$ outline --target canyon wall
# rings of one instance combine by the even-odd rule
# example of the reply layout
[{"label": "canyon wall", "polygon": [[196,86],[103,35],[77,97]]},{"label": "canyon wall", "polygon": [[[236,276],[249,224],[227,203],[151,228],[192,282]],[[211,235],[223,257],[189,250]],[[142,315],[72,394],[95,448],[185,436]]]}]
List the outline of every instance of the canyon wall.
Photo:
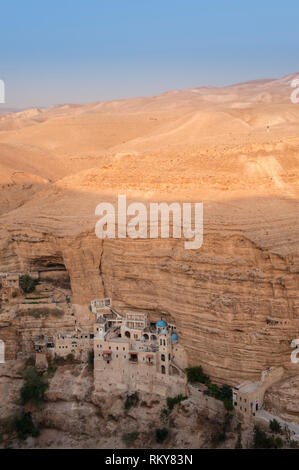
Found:
[{"label": "canyon wall", "polygon": [[[131,308],[148,311],[154,321],[162,315],[176,322],[180,340],[187,350],[189,365],[202,365],[213,381],[235,385],[244,380],[259,378],[261,371],[270,366],[284,366],[288,373],[297,374],[296,365],[290,364],[291,341],[299,335],[299,274],[294,257],[275,254],[257,245],[240,234],[223,236],[219,234],[206,234],[202,248],[198,251],[184,250],[183,241],[171,240],[99,240],[91,232],[72,237],[59,238],[53,235],[37,233],[26,236],[13,237],[0,254],[1,258],[1,270],[25,268],[41,269],[44,265],[65,266],[69,274],[73,293],[72,302],[84,321],[85,326],[92,325],[92,315],[87,315],[89,302],[94,298],[111,297],[115,307],[122,311]],[[12,335],[12,329],[7,329],[7,334]]]}]

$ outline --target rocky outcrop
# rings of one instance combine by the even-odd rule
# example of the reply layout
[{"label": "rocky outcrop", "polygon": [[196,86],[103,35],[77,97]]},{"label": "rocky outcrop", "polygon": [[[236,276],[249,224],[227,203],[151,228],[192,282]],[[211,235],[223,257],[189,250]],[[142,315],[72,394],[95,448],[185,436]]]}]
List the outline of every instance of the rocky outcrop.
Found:
[{"label": "rocky outcrop", "polygon": [[[139,392],[139,402],[129,409],[125,409],[126,394],[96,394],[93,390],[93,375],[86,365],[78,364],[68,364],[58,367],[53,377],[48,377],[49,387],[45,394],[45,402],[41,407],[27,406],[27,410],[31,411],[34,423],[40,430],[39,438],[29,438],[24,441],[17,440],[15,435],[9,433],[8,422],[12,422],[21,410],[15,403],[18,398],[23,381],[16,371],[25,364],[12,362],[0,368],[0,392],[6,397],[3,404],[0,404],[0,421],[5,425],[0,431],[4,437],[0,447],[8,443],[12,448],[92,448],[117,449],[131,446],[137,448],[203,448],[212,446],[212,436],[220,430],[225,418],[226,411],[220,401],[217,416],[213,412],[213,418],[207,416],[206,410],[198,409],[193,399],[187,399],[179,404],[166,416],[161,410],[167,407],[166,400],[154,395]],[[167,427],[170,433],[163,444],[156,443],[155,432],[157,428]],[[232,425],[226,439],[221,445],[225,447],[233,447],[237,438]],[[130,441],[130,432],[135,434],[134,441]],[[186,433],[187,427],[190,432]]]},{"label": "rocky outcrop", "polygon": [[[299,390],[299,377],[298,375],[282,381],[274,385],[266,392],[264,401],[266,407],[270,412],[279,416],[286,420],[294,423],[299,424],[299,412],[298,408]],[[298,364],[296,364],[297,371],[298,373],[299,369]]]}]

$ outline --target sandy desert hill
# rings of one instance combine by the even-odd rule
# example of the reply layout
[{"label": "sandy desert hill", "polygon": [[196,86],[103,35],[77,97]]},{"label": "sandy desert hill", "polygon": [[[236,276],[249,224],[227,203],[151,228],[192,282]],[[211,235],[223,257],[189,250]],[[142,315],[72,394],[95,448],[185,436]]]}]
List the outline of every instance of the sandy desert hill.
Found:
[{"label": "sandy desert hill", "polygon": [[[74,304],[86,306],[94,297],[111,296],[117,306],[168,312],[174,316],[188,352],[190,363],[201,363],[216,381],[237,382],[242,379],[256,378],[265,367],[276,364],[289,367],[289,342],[299,329],[299,175],[299,106],[290,101],[291,83],[298,73],[279,79],[264,79],[221,88],[206,87],[170,91],[154,97],[92,103],[87,105],[68,105],[42,110],[36,109],[0,116],[0,222],[0,271],[63,265],[70,274]],[[204,201],[204,243],[202,249],[194,252],[183,250],[183,241],[165,240],[98,240],[94,233],[96,204],[104,200],[115,200],[117,194],[126,194],[129,200],[147,201]],[[268,315],[286,317],[290,323],[290,330],[267,332],[265,324]]]}]

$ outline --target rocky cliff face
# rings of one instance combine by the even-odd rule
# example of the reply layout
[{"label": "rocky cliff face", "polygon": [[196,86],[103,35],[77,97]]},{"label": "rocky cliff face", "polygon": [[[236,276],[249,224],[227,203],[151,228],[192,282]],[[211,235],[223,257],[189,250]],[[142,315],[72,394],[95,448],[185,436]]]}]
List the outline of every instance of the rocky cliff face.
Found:
[{"label": "rocky cliff face", "polygon": [[[139,394],[138,404],[127,410],[123,407],[126,399],[126,394],[95,394],[93,390],[93,374],[85,364],[70,364],[59,366],[53,377],[48,377],[49,387],[45,395],[45,402],[40,408],[27,405],[26,410],[31,412],[35,426],[40,430],[40,436],[36,438],[28,437],[25,442],[18,440],[13,432],[9,432],[10,425],[21,410],[16,404],[23,381],[17,371],[24,368],[22,361],[15,361],[0,366],[0,389],[3,399],[0,404],[0,434],[4,438],[0,443],[0,447],[7,445],[14,448],[91,448],[117,449],[129,447],[146,448],[159,448],[155,438],[155,429],[166,427],[170,430],[167,439],[161,446],[165,448],[201,448],[213,446],[212,436],[220,431],[226,414],[223,404],[219,401],[219,412],[211,419],[189,399],[175,406],[168,417],[161,413],[162,408],[167,407],[166,401],[157,396]],[[227,431],[226,441],[219,444],[224,447],[233,447],[236,440],[235,426],[233,422]],[[130,441],[130,432],[135,434],[135,439]],[[186,434],[186,427],[191,431]]]},{"label": "rocky cliff face", "polygon": [[92,299],[107,296],[112,298],[115,306],[120,309],[134,308],[149,311],[154,321],[162,314],[176,322],[180,339],[187,351],[190,366],[201,364],[214,381],[236,384],[243,380],[258,378],[261,371],[270,366],[282,365],[291,373],[297,373],[290,360],[291,349],[290,343],[299,333],[299,275],[293,258],[272,253],[240,235],[223,236],[210,234],[206,236],[201,250],[195,253],[190,250],[184,250],[182,241],[144,240],[99,240],[92,234],[87,234],[78,237],[62,239],[39,234],[34,241],[19,239],[11,243],[9,259],[22,260],[22,266],[40,267],[44,263],[59,263],[65,266],[70,276],[73,295],[72,300],[85,326],[92,326],[93,318],[86,307]]},{"label": "rocky cliff face", "polygon": [[[280,416],[286,420],[295,423],[299,424],[298,398],[299,384],[299,378],[297,375],[296,377],[292,377],[279,382],[280,383],[275,384],[266,392],[265,399],[265,405],[267,409],[275,414]],[[296,364],[297,372],[298,370],[298,364]]]}]

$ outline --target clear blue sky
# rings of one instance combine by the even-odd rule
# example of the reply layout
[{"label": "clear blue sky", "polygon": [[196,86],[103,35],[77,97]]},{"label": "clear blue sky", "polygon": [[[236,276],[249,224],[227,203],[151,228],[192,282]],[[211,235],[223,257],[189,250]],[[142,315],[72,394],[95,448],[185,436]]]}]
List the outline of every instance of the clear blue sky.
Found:
[{"label": "clear blue sky", "polygon": [[222,85],[257,78],[277,77],[299,71],[299,4],[298,0],[100,0],[8,0],[1,3],[0,47],[0,78],[6,82],[6,106],[22,107],[74,102],[78,103],[138,96],[148,96],[172,89],[210,85]]}]

